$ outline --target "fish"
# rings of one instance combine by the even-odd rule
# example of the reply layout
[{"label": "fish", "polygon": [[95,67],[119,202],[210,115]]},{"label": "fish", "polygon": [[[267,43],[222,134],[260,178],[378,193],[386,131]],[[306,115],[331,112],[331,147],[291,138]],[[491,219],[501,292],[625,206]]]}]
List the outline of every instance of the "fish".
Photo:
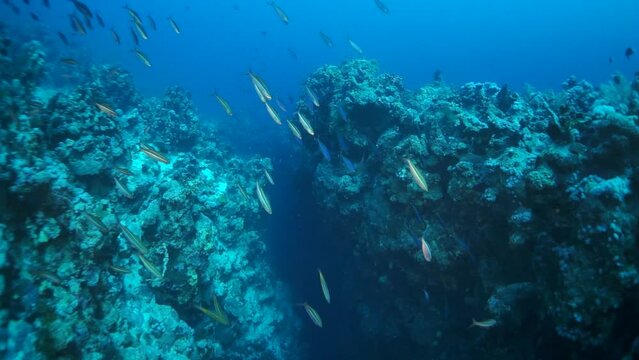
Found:
[{"label": "fish", "polygon": [[145,54],[140,50],[136,48],[135,50],[134,50],[139,59],[142,61],[145,66],[150,67],[151,67],[151,64],[146,54]]},{"label": "fish", "polygon": [[104,28],[105,26],[104,22],[100,15],[96,12],[95,14],[96,18],[97,21],[100,26],[100,27]]},{"label": "fish", "polygon": [[356,170],[356,168],[352,161],[342,154],[340,154],[340,157],[343,163],[346,168],[348,173],[354,173]]},{"label": "fish", "polygon": [[301,133],[297,127],[292,123],[288,120],[287,119],[287,123],[290,129],[294,136],[300,140],[302,140],[302,136]]},{"label": "fish", "polygon": [[482,328],[490,328],[496,325],[497,321],[493,319],[491,319],[480,321],[476,321],[473,317],[471,325],[467,328],[471,328],[476,326]]},{"label": "fish", "polygon": [[237,186],[240,192],[244,199],[248,201],[249,200],[248,196],[242,186],[238,183],[236,183]]},{"label": "fish", "polygon": [[421,248],[424,259],[428,262],[430,262],[432,259],[432,255],[430,249],[423,236],[421,238]]},{"label": "fish", "polygon": [[224,312],[219,303],[215,294],[213,297],[215,310],[213,311],[210,310],[201,306],[196,306],[194,307],[203,312],[206,315],[210,317],[223,325],[228,325],[229,321],[227,316]]},{"label": "fish", "polygon": [[32,11],[30,14],[31,18],[35,21],[40,21],[39,17],[34,13]]},{"label": "fish", "polygon": [[99,110],[109,116],[113,117],[117,117],[117,113],[109,106],[105,104],[96,102],[95,104]]},{"label": "fish", "polygon": [[148,270],[156,277],[160,279],[164,278],[163,277],[162,274],[157,267],[153,264],[143,255],[139,253],[137,254],[142,263],[144,267]]},{"label": "fish", "polygon": [[330,48],[332,48],[334,45],[330,37],[323,32],[321,31],[319,32],[320,36],[325,44]]},{"label": "fish", "polygon": [[167,18],[170,24],[170,25],[176,34],[180,35],[181,33],[181,31],[176,22],[170,17],[168,18]]},{"label": "fish", "polygon": [[128,198],[133,198],[133,197],[132,193],[129,190],[124,183],[123,183],[116,177],[114,177],[115,183],[117,188]]},{"label": "fish", "polygon": [[259,76],[254,73],[250,71],[249,70],[248,74],[262,102],[271,101],[272,97],[265,83]]},{"label": "fish", "polygon": [[138,13],[133,9],[127,5],[126,5],[122,8],[126,9],[129,15],[130,16],[134,23],[142,24],[142,21]]},{"label": "fish", "polygon": [[319,107],[320,107],[320,104],[316,94],[307,86],[305,87],[307,92],[314,106]]},{"label": "fish", "polygon": [[375,3],[378,8],[385,14],[389,14],[389,8],[380,0],[375,0]]},{"label": "fish", "polygon": [[363,50],[355,43],[350,36],[347,36],[347,41],[352,49],[360,55],[364,54],[363,53]]},{"label": "fish", "polygon": [[627,59],[631,59],[630,58],[635,52],[633,48],[629,47],[625,50],[625,55]]},{"label": "fish", "polygon": [[40,270],[41,271],[36,271],[35,274],[36,275],[45,279],[48,280],[54,284],[58,285],[62,283],[62,281],[58,276],[53,273],[48,271],[44,271]]},{"label": "fish", "polygon": [[287,50],[289,54],[293,59],[297,60],[297,55],[294,50],[289,47],[288,49],[287,47]]},{"label": "fish", "polygon": [[304,129],[309,135],[314,136],[314,131],[310,123],[306,117],[300,112],[299,111],[297,112],[298,118],[300,123]]},{"label": "fish", "polygon": [[274,181],[271,175],[266,168],[265,170],[264,168],[264,172],[266,177],[268,181],[271,185],[275,185]]},{"label": "fish", "polygon": [[311,319],[315,325],[321,328],[323,327],[322,319],[321,318],[317,311],[310,306],[307,302],[303,302],[305,303],[301,304],[304,308],[308,315]]},{"label": "fish", "polygon": [[61,58],[60,61],[64,64],[68,65],[72,65],[74,66],[78,64],[77,60],[74,59],[69,57],[64,57],[66,58]]},{"label": "fish", "polygon": [[426,304],[428,304],[430,300],[430,296],[426,289],[423,289],[424,300]]},{"label": "fish", "polygon": [[337,112],[339,113],[339,117],[345,122],[348,122],[348,115],[346,115],[346,111],[344,111],[344,107],[341,105],[340,104],[337,108]]},{"label": "fish", "polygon": [[149,24],[151,27],[153,31],[157,31],[157,27],[154,19],[149,15],[147,16]]},{"label": "fish", "polygon": [[318,146],[323,156],[327,161],[331,161],[331,157],[327,147],[318,139],[317,138]]},{"label": "fish", "polygon": [[271,1],[267,3],[268,5],[272,6],[275,11],[277,15],[284,24],[288,25],[289,21],[289,19],[287,15],[274,1]]},{"label": "fish", "polygon": [[148,40],[148,36],[145,29],[143,27],[141,23],[135,22],[134,21],[134,25],[136,29],[142,38],[144,40]]},{"label": "fish", "polygon": [[262,103],[266,103],[267,101],[267,100],[264,96],[257,84],[253,83],[253,85],[259,98]]},{"label": "fish", "polygon": [[269,103],[264,103],[266,107],[268,113],[272,119],[276,124],[280,125],[282,124],[278,114],[277,113],[272,107]]},{"label": "fish", "polygon": [[125,226],[120,223],[119,226],[124,236],[136,249],[140,251],[141,254],[147,254],[148,252],[148,248],[144,245],[139,237],[134,234]]},{"label": "fish", "polygon": [[121,41],[119,36],[116,31],[112,28],[111,27],[111,32],[114,42],[118,45],[120,45]]},{"label": "fish", "polygon": [[115,265],[109,265],[109,269],[114,272],[117,273],[123,274],[127,274],[131,273],[131,271],[130,269]]},{"label": "fish", "polygon": [[328,304],[330,304],[330,300],[331,300],[330,294],[326,281],[322,272],[318,267],[317,271],[318,270],[320,280],[320,284],[322,289],[323,294]]},{"label": "fish", "polygon": [[214,94],[214,95],[223,108],[227,115],[231,117],[233,116],[233,112],[230,106],[226,100],[220,96],[216,94]]},{"label": "fish", "polygon": [[59,37],[64,44],[68,46],[69,44],[69,42],[65,34],[61,32],[57,32]]},{"label": "fish", "polygon": [[413,163],[410,159],[405,159],[405,161],[413,178],[415,182],[423,191],[427,192],[429,191],[428,186],[424,177],[422,173]]},{"label": "fish", "polygon": [[139,44],[139,40],[134,30],[130,26],[130,30],[131,36],[136,46],[140,45]]},{"label": "fish", "polygon": [[283,112],[287,112],[287,110],[283,103],[277,98],[276,97],[275,101],[277,105]]},{"label": "fish", "polygon": [[258,198],[259,201],[262,207],[269,215],[272,214],[272,209],[268,198],[266,194],[260,185],[256,180],[256,191]]},{"label": "fish", "polygon": [[337,135],[338,145],[341,151],[343,152],[347,152],[349,148],[349,147],[342,135],[338,133]]},{"label": "fish", "polygon": [[126,176],[133,176],[134,174],[132,172],[125,168],[119,167],[114,167],[115,170],[120,173]]},{"label": "fish", "polygon": [[85,215],[93,225],[97,227],[101,233],[105,234],[108,233],[108,228],[99,217],[90,213],[86,211],[85,210]]},{"label": "fish", "polygon": [[84,17],[84,22],[87,28],[92,30],[93,28],[92,23],[90,18],[86,17]]},{"label": "fish", "polygon": [[170,162],[168,158],[160,152],[145,144],[141,144],[140,146],[140,150],[146,154],[149,157],[160,162],[165,164],[169,164]]},{"label": "fish", "polygon": [[84,26],[80,20],[74,15],[69,15],[70,20],[71,22],[71,26],[73,30],[82,35],[86,35],[86,30]]},{"label": "fish", "polygon": [[92,18],[93,14],[87,5],[77,0],[71,0],[71,1],[75,7],[84,17],[88,18]]}]

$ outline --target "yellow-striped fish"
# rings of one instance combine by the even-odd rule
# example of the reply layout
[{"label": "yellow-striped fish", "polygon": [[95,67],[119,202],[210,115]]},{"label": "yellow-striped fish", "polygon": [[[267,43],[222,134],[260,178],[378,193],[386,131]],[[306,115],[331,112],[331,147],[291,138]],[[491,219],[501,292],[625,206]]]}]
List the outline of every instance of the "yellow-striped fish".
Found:
[{"label": "yellow-striped fish", "polygon": [[317,107],[320,107],[320,104],[316,94],[307,86],[305,87],[308,94],[311,99],[312,103]]},{"label": "yellow-striped fish", "polygon": [[237,186],[240,192],[244,199],[248,201],[249,200],[248,196],[242,186],[238,183],[236,183]]},{"label": "yellow-striped fish", "polygon": [[116,273],[125,274],[131,273],[131,270],[128,269],[120,266],[115,265],[111,265],[110,264],[109,269]]},{"label": "yellow-striped fish", "polygon": [[169,164],[170,162],[168,158],[159,152],[148,145],[144,144],[140,144],[140,150],[146,154],[146,155],[155,160],[156,160],[165,164]]},{"label": "yellow-striped fish", "polygon": [[266,103],[267,99],[265,98],[263,94],[260,90],[256,83],[253,83],[253,85],[257,93],[259,98],[262,103]]},{"label": "yellow-striped fish", "polygon": [[107,105],[102,103],[96,102],[95,104],[101,112],[105,113],[107,115],[112,117],[116,117],[118,115],[117,114],[111,107]]},{"label": "yellow-striped fish", "polygon": [[117,188],[128,198],[133,198],[133,196],[131,192],[129,190],[124,183],[123,183],[116,177],[114,177],[114,180]]},{"label": "yellow-striped fish", "polygon": [[139,237],[134,234],[125,226],[121,224],[119,224],[119,226],[125,238],[137,249],[143,254],[147,254],[148,252],[148,248],[144,245]]},{"label": "yellow-striped fish", "polygon": [[330,305],[330,293],[325,279],[321,270],[318,267],[317,271],[318,270],[320,281],[321,286],[323,294],[328,304],[329,303]]},{"label": "yellow-striped fish", "polygon": [[108,228],[99,217],[90,213],[86,211],[85,210],[85,214],[91,223],[98,228],[100,232],[104,234],[108,233]]},{"label": "yellow-striped fish", "polygon": [[493,319],[490,319],[482,321],[476,321],[473,317],[471,325],[470,324],[469,328],[477,326],[477,327],[484,328],[489,328],[494,326],[495,324],[496,326],[497,321]]},{"label": "yellow-striped fish", "polygon": [[134,50],[136,54],[143,63],[145,65],[148,67],[151,67],[151,64],[146,55],[141,50],[137,49]]},{"label": "yellow-striped fish", "polygon": [[272,97],[263,79],[262,79],[256,74],[250,71],[248,73],[249,77],[250,75],[251,80],[259,94],[261,98],[263,98],[268,101],[269,101],[273,98]]},{"label": "yellow-striped fish", "polygon": [[229,104],[225,99],[220,96],[216,94],[214,94],[214,95],[227,114],[227,115],[231,117],[233,116],[233,112]]},{"label": "yellow-striped fish", "polygon": [[269,103],[265,103],[266,108],[269,115],[276,124],[280,125],[282,124],[279,116],[277,112],[272,107]]},{"label": "yellow-striped fish", "polygon": [[429,191],[428,186],[424,177],[420,170],[413,163],[410,159],[405,159],[405,161],[413,178],[415,182],[423,191],[427,192]]},{"label": "yellow-striped fish", "polygon": [[302,113],[298,111],[297,113],[299,121],[302,126],[309,135],[314,136],[314,131],[309,121]]},{"label": "yellow-striped fish", "polygon": [[317,311],[313,308],[306,302],[302,303],[304,304],[300,304],[305,307],[304,308],[308,315],[311,319],[315,325],[321,328],[323,327],[322,319],[321,318]]},{"label": "yellow-striped fish", "polygon": [[271,5],[274,9],[277,15],[280,19],[283,22],[287,25],[289,22],[288,16],[286,14],[278,5],[276,5],[274,1],[269,1],[271,2],[267,2],[267,4]]},{"label": "yellow-striped fish", "polygon": [[151,272],[154,276],[160,279],[162,279],[163,278],[161,273],[159,269],[141,254],[139,253],[138,252],[138,256],[145,268]]},{"label": "yellow-striped fish", "polygon": [[271,175],[266,168],[265,170],[264,168],[264,172],[267,179],[271,185],[275,185],[274,182],[274,181]]},{"label": "yellow-striped fish", "polygon": [[134,23],[142,23],[142,21],[140,17],[137,12],[128,6],[123,7],[126,9],[129,15],[132,19]]},{"label": "yellow-striped fish", "polygon": [[294,136],[300,140],[302,140],[302,136],[301,133],[297,127],[292,123],[288,120],[287,119],[287,123],[290,129]]},{"label": "yellow-striped fish", "polygon": [[126,168],[118,167],[114,167],[115,170],[120,173],[126,176],[133,176],[133,173],[127,169]]},{"label": "yellow-striped fish", "polygon": [[348,35],[347,40],[352,49],[359,54],[363,54],[363,52],[361,48],[354,42],[350,36],[349,37]]},{"label": "yellow-striped fish", "polygon": [[137,22],[138,21],[134,21],[134,25],[136,28],[138,32],[143,39],[144,40],[148,40],[148,36],[145,30],[142,26],[142,24]]},{"label": "yellow-striped fish", "polygon": [[258,198],[259,201],[262,207],[268,214],[272,214],[272,209],[268,198],[266,194],[260,185],[256,180],[256,191]]},{"label": "yellow-striped fish", "polygon": [[223,325],[228,325],[229,321],[227,316],[222,309],[216,297],[214,295],[214,301],[215,311],[212,311],[208,309],[201,306],[196,306],[194,307],[201,311],[206,315],[210,317]]},{"label": "yellow-striped fish", "polygon": [[169,16],[168,21],[169,21],[172,28],[177,35],[181,34],[181,31],[176,22],[170,17]]}]

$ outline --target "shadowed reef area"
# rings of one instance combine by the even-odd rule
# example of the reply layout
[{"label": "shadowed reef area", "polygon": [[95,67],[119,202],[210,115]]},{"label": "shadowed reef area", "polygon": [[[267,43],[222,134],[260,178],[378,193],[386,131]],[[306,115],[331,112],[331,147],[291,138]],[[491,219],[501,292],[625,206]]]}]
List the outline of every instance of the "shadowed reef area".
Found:
[{"label": "shadowed reef area", "polygon": [[[348,352],[361,358],[438,359],[630,358],[639,354],[639,287],[637,231],[639,176],[639,77],[629,80],[616,76],[598,87],[570,77],[556,93],[526,89],[521,94],[491,83],[470,83],[454,88],[436,77],[432,84],[416,90],[404,89],[400,77],[380,73],[374,61],[357,60],[318,69],[305,81],[321,106],[299,99],[296,110],[310,123],[314,136],[302,130],[301,147],[284,123],[279,129],[296,160],[295,172],[275,176],[293,178],[313,174],[305,188],[286,191],[308,193],[320,210],[323,222],[333,235],[324,251],[341,260],[344,271],[326,279],[340,297],[336,305],[356,319],[357,341]],[[264,170],[274,172],[271,158],[236,156],[213,124],[200,120],[187,91],[169,87],[161,98],[142,97],[128,72],[112,65],[94,66],[62,87],[43,82],[51,68],[45,46],[35,41],[19,44],[3,41],[0,69],[0,353],[6,359],[78,358],[91,359],[302,359],[310,357],[305,328],[313,326],[269,261],[265,225],[273,218],[261,209],[255,189],[258,182],[267,194],[275,192]],[[319,308],[325,324],[321,337],[330,348],[330,328],[340,326],[329,305]],[[418,184],[407,163],[415,166],[424,184]],[[283,212],[287,203],[277,201],[272,213]],[[320,295],[319,279],[311,276],[309,281]],[[468,328],[473,318],[485,324]]]}]

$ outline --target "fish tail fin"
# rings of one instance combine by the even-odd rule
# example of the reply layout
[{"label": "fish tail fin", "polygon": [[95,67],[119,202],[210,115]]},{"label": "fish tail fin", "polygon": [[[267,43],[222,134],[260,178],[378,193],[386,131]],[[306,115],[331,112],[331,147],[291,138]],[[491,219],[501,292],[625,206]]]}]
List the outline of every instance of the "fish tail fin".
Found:
[{"label": "fish tail fin", "polygon": [[466,328],[469,329],[477,325],[477,322],[475,318],[472,318],[472,323]]}]

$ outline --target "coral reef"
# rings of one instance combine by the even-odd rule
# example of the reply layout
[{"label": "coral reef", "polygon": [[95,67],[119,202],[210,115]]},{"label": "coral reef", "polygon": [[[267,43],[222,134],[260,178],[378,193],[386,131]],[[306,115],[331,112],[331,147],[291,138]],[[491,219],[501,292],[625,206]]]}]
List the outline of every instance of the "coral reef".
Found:
[{"label": "coral reef", "polygon": [[[376,341],[386,339],[399,349],[403,340],[409,349],[416,344],[434,358],[474,358],[497,359],[559,357],[574,357],[585,354],[618,357],[630,354],[632,342],[639,336],[631,320],[637,314],[636,289],[639,284],[636,209],[639,204],[636,192],[639,187],[639,139],[637,78],[630,82],[616,78],[598,88],[571,77],[559,93],[529,92],[521,95],[492,83],[468,83],[455,90],[440,81],[415,91],[404,90],[399,77],[380,74],[374,62],[358,59],[339,66],[325,66],[314,73],[306,83],[319,95],[322,105],[312,114],[303,102],[297,108],[311,117],[316,133],[330,150],[361,161],[355,172],[349,174],[338,160],[326,161],[312,141],[304,144],[316,156],[314,192],[328,212],[339,211],[342,226],[356,232],[352,239],[353,267],[359,278],[352,286],[369,300],[366,305],[353,304],[361,318],[362,331]],[[412,159],[421,170],[430,190],[422,191],[414,182],[403,159]],[[496,320],[496,326],[486,330],[468,329],[471,318]],[[418,238],[428,241],[433,262],[423,261]],[[430,303],[425,307],[421,289],[428,289]],[[557,342],[568,345],[552,349]],[[416,295],[398,297],[397,293]],[[398,334],[408,334],[400,341]]]},{"label": "coral reef", "polygon": [[[38,85],[43,75],[44,48],[35,41],[9,51],[1,60],[7,67],[2,67],[0,109],[0,310],[0,353],[3,358],[19,359],[62,358],[106,359],[116,358],[175,359],[288,359],[300,357],[298,346],[293,340],[300,323],[293,311],[286,287],[275,278],[265,259],[266,246],[261,239],[261,212],[255,199],[243,197],[237,187],[249,188],[262,176],[269,159],[233,157],[215,139],[215,128],[202,129],[188,93],[178,88],[169,89],[163,99],[143,99],[136,90],[130,74],[113,66],[95,66],[82,84],[61,92]],[[215,303],[229,320],[221,324],[196,307],[213,308]],[[167,156],[167,164],[148,156],[150,148]],[[112,107],[114,114],[101,110],[97,103]]]}]

